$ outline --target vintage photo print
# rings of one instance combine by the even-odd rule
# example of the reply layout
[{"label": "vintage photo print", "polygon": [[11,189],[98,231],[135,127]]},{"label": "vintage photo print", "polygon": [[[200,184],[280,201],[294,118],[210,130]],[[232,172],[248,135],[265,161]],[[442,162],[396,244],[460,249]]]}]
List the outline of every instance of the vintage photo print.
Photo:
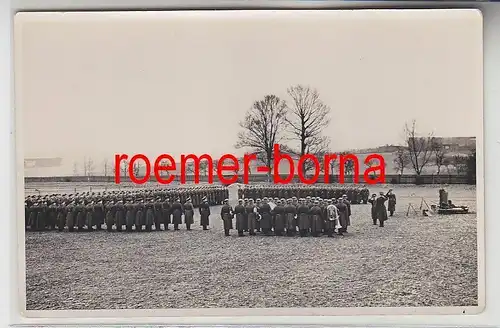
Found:
[{"label": "vintage photo print", "polygon": [[14,16],[16,143],[18,158],[18,208],[21,311],[25,317],[75,317],[75,310],[90,316],[183,316],[423,314],[475,314],[484,308],[483,126],[482,15],[476,10],[342,10],[320,11],[66,12],[20,13]]}]

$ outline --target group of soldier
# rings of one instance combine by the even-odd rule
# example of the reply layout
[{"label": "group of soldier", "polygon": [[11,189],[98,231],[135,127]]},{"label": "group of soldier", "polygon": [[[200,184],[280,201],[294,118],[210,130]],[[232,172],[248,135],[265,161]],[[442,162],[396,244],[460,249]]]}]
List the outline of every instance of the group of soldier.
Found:
[{"label": "group of soldier", "polygon": [[[229,236],[231,230],[235,228],[240,236],[245,236],[245,232],[253,236],[258,232],[264,235],[289,236],[295,236],[298,232],[301,237],[311,236],[318,237],[325,234],[331,237],[345,234],[350,225],[351,209],[351,204],[346,193],[337,199],[322,199],[318,197],[308,196],[301,198],[294,196],[290,198],[259,198],[255,200],[251,198],[240,199],[234,209],[230,206],[226,198],[220,212],[222,218],[225,235]],[[232,224],[235,219],[235,226]]]},{"label": "group of soldier", "polygon": [[89,192],[81,194],[57,194],[41,196],[39,195],[27,196],[25,200],[25,223],[26,229],[35,231],[52,230],[85,231],[103,230],[103,226],[109,231],[113,231],[113,227],[118,231],[141,231],[162,230],[169,230],[169,225],[173,225],[174,230],[179,230],[179,225],[184,223],[189,231],[194,221],[194,209],[198,207],[201,218],[200,225],[206,230],[209,224],[210,206],[219,205],[228,197],[228,191],[226,187],[210,185],[198,185],[193,187],[170,189],[157,189],[125,191],[114,191],[93,193]]},{"label": "group of soldier", "polygon": [[283,199],[289,199],[293,197],[301,198],[312,197],[324,199],[338,199],[345,196],[351,204],[367,204],[370,195],[368,188],[345,187],[341,187],[325,184],[317,185],[290,184],[286,185],[246,185],[239,190],[239,198],[263,199],[265,197]]},{"label": "group of soldier", "polygon": [[[373,221],[373,225],[377,225],[378,221],[380,227],[384,227],[384,222],[388,220],[389,216],[393,216],[395,210],[396,200],[396,196],[390,188],[387,193],[381,192],[377,198],[377,194],[372,194],[371,198],[367,201],[371,204],[371,217]],[[388,207],[385,206],[386,200],[388,203]]]}]

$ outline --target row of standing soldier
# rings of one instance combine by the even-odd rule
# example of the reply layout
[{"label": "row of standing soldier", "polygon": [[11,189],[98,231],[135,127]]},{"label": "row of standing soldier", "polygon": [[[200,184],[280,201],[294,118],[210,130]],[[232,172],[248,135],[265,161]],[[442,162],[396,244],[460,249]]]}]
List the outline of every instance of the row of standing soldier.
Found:
[{"label": "row of standing soldier", "polygon": [[[112,231],[114,225],[117,231],[134,231],[142,231],[160,230],[169,230],[170,223],[174,226],[174,230],[178,230],[183,217],[187,230],[191,230],[191,226],[194,222],[194,212],[195,208],[189,196],[183,205],[179,197],[174,201],[168,199],[162,200],[161,198],[151,199],[116,201],[110,200],[106,202],[100,201],[91,201],[87,204],[84,200],[78,201],[74,200],[68,204],[55,202],[48,205],[35,204],[25,208],[26,227],[36,231],[41,231],[47,228],[52,230],[56,228],[62,232],[66,226],[69,231],[85,231],[102,230],[105,224],[107,231]],[[203,197],[198,207],[201,218],[200,224],[204,230],[208,230],[210,211],[210,205],[207,197]]]},{"label": "row of standing soldier", "polygon": [[337,199],[346,195],[350,203],[355,204],[367,204],[370,195],[368,188],[346,187],[342,187],[327,185],[247,185],[238,190],[238,197],[241,198],[263,199],[265,197],[272,198],[287,199],[293,197],[304,198],[308,196],[315,197],[319,197],[323,199]]},{"label": "row of standing soldier", "polygon": [[[246,231],[251,235],[256,235],[256,232],[261,232],[265,235],[270,235],[274,232],[275,236],[296,236],[297,230],[302,238],[310,234],[316,237],[324,233],[331,237],[336,233],[342,235],[347,232],[347,227],[350,226],[351,206],[346,194],[340,198],[323,200],[317,197],[298,198],[294,197],[287,199],[269,199],[265,197],[261,199],[240,199],[234,209],[228,204],[228,200],[224,201],[221,211],[225,235],[229,236],[233,226],[233,219],[236,219],[236,228],[239,236],[243,236]],[[277,204],[273,209],[270,202]]]}]

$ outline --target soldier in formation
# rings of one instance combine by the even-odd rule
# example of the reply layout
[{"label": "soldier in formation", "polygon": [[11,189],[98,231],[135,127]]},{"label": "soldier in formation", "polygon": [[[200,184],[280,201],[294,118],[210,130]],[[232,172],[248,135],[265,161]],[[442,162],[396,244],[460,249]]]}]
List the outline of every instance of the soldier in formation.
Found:
[{"label": "soldier in formation", "polygon": [[174,189],[142,189],[122,191],[112,191],[79,193],[73,194],[34,195],[25,197],[25,223],[26,229],[35,231],[52,230],[56,229],[62,232],[66,227],[68,231],[89,231],[100,230],[104,228],[108,231],[141,231],[164,230],[169,230],[169,225],[173,225],[174,230],[179,230],[179,225],[185,224],[187,230],[191,230],[194,220],[194,208],[199,207],[201,218],[201,225],[206,231],[209,224],[210,206],[219,205],[228,197],[228,191],[226,187],[210,185],[197,185],[193,186],[185,186]]}]

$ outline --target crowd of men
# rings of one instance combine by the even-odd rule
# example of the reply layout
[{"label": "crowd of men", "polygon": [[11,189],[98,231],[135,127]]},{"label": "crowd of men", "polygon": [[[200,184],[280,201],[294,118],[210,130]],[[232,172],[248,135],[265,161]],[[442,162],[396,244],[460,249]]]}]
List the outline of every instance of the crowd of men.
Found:
[{"label": "crowd of men", "polygon": [[[350,225],[351,209],[351,204],[346,194],[337,199],[322,199],[318,197],[308,196],[301,198],[294,196],[290,198],[259,198],[254,201],[252,198],[238,200],[238,204],[233,209],[226,199],[220,213],[223,223],[225,235],[229,236],[231,230],[235,228],[240,236],[245,236],[246,231],[250,236],[259,233],[264,235],[289,236],[295,236],[298,232],[301,237],[312,236],[318,237],[325,234],[332,238],[334,234],[343,235]],[[235,226],[232,225],[235,218]]]},{"label": "crowd of men", "polygon": [[147,230],[169,230],[169,226],[173,225],[174,230],[178,230],[184,216],[186,227],[190,230],[193,223],[194,209],[198,208],[202,217],[201,224],[205,230],[209,226],[208,217],[210,213],[210,206],[219,205],[228,197],[227,187],[211,185],[197,185],[172,189],[155,189],[100,192],[90,192],[79,194],[32,195],[25,198],[25,226],[27,230],[37,231],[52,230],[85,231],[102,230],[104,225],[108,231],[113,231],[113,225],[117,231]]},{"label": "crowd of men", "polygon": [[[239,236],[262,234],[262,235],[293,236],[299,234],[300,236],[343,235],[351,224],[351,204],[355,204],[349,196],[359,200],[358,195],[365,194],[367,189],[299,186],[284,188],[273,186],[245,186],[237,191],[240,196],[251,196],[239,199],[234,208],[229,205],[229,192],[226,187],[210,185],[197,185],[172,189],[151,189],[75,194],[62,194],[27,196],[25,200],[25,224],[27,230],[40,231],[46,230],[91,231],[105,229],[109,231],[138,231],[169,230],[172,224],[174,230],[179,230],[182,224],[189,231],[194,223],[195,210],[197,207],[200,218],[200,226],[207,231],[210,224],[211,206],[222,204],[220,215],[225,235],[229,236],[231,230],[236,229]],[[374,226],[379,222],[381,228],[385,222],[395,211],[396,197],[390,189],[388,193],[374,194],[366,201],[372,205],[372,217]],[[252,195],[281,194],[282,192],[296,194],[288,198],[268,196],[253,198]],[[348,191],[337,198],[323,198],[314,195],[323,193],[336,195],[343,191]],[[301,198],[304,191],[311,193]]]},{"label": "crowd of men", "polygon": [[244,185],[244,187],[239,190],[239,198],[243,199],[246,198],[259,199],[268,198],[289,199],[293,197],[301,198],[312,197],[324,199],[333,199],[346,198],[352,204],[367,204],[367,203],[370,196],[368,188],[344,187],[345,186],[340,187],[326,184],[310,185],[300,184],[286,185]]},{"label": "crowd of men", "polygon": [[[311,196],[300,198],[293,196],[287,199],[277,197],[273,198],[267,197],[254,199],[250,198],[240,199],[234,208],[230,206],[226,198],[220,212],[222,218],[225,235],[230,237],[230,231],[236,229],[239,236],[243,237],[247,233],[252,236],[257,234],[283,236],[294,236],[298,233],[302,237],[310,236],[317,237],[324,235],[331,237],[338,235],[343,236],[351,224],[351,203],[346,193],[337,199],[323,199],[319,197]],[[375,225],[378,220],[382,228],[388,218],[385,203],[389,199],[389,211],[393,216],[396,199],[391,189],[385,195],[382,191],[377,198],[375,194],[368,200],[372,205],[372,217]]]}]

